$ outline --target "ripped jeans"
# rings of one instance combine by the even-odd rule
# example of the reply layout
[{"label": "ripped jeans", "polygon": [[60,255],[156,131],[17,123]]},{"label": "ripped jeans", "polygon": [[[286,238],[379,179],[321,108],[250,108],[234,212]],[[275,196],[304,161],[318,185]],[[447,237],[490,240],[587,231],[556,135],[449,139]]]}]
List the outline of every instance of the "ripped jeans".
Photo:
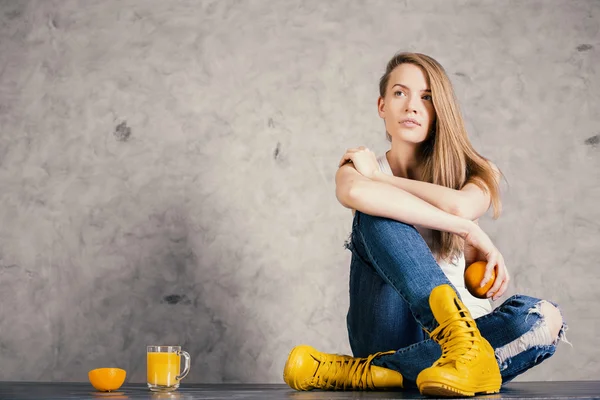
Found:
[{"label": "ripped jeans", "polygon": [[[372,216],[356,211],[353,223],[352,234],[347,246],[352,252],[350,279],[350,303],[347,318],[347,325],[350,344],[354,357],[363,357],[380,352],[397,350],[394,354],[382,355],[374,360],[372,364],[401,372],[408,386],[413,386],[420,371],[431,366],[441,355],[441,347],[422,330],[432,331],[437,325],[428,303],[429,295],[434,287],[443,284],[452,285],[439,266],[421,235],[413,226],[389,219]],[[540,310],[542,300],[518,294],[510,298],[490,313],[475,320],[482,335],[494,348],[504,384],[554,354],[559,339],[563,338],[566,327],[564,321],[558,337],[553,338]]]}]

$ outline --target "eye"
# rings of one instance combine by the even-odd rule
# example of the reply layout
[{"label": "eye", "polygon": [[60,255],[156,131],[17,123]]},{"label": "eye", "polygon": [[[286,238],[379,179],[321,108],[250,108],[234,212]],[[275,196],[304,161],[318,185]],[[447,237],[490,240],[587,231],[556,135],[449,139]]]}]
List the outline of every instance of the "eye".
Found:
[{"label": "eye", "polygon": [[395,91],[394,94],[395,96],[399,96],[399,94],[405,95],[404,94],[402,91],[398,90],[399,91]]},{"label": "eye", "polygon": [[432,96],[430,95],[425,95],[421,98],[428,101],[431,101],[432,100]]}]

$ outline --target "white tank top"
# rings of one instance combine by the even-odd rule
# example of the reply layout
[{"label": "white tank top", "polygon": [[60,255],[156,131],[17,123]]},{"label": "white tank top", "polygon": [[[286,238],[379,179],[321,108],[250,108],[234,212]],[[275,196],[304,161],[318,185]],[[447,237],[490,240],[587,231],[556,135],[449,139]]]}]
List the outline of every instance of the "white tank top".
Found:
[{"label": "white tank top", "polygon": [[[469,310],[474,319],[492,312],[492,307],[490,301],[486,299],[479,299],[471,295],[466,288],[464,282],[464,275],[465,263],[464,252],[450,262],[442,260],[435,256],[439,266],[453,285],[457,289],[464,304]],[[416,225],[415,227],[419,232],[431,250],[432,244],[432,230]],[[382,172],[393,176],[393,174],[387,158],[385,154],[377,159]]]}]

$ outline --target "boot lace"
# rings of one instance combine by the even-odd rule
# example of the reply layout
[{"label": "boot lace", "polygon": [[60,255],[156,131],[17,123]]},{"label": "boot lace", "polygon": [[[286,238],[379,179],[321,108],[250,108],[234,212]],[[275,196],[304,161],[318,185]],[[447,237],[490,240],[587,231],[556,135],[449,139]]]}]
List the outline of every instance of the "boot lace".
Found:
[{"label": "boot lace", "polygon": [[479,337],[477,333],[477,329],[472,318],[462,310],[448,319],[431,332],[431,337],[440,344],[442,350],[442,354],[441,358],[437,360],[434,366],[442,366],[451,363],[458,363],[465,364],[474,359],[478,353],[478,349]]},{"label": "boot lace", "polygon": [[311,385],[315,387],[327,390],[344,390],[348,389],[363,390],[373,390],[375,388],[370,370],[372,361],[377,357],[382,355],[395,353],[395,351],[375,353],[366,358],[356,358],[348,356],[329,354],[325,355],[315,373]]}]

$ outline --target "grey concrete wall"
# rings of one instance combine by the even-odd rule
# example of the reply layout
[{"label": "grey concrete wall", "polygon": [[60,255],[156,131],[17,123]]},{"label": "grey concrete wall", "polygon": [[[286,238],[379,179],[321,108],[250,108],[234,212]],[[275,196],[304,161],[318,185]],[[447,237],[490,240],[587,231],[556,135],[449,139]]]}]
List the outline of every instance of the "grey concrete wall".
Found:
[{"label": "grey concrete wall", "polygon": [[486,218],[482,225],[503,252],[514,278],[510,293],[525,293],[559,302],[571,327],[567,336],[574,346],[560,345],[555,357],[520,378],[524,380],[595,379],[600,369],[598,289],[600,282],[600,99],[600,1],[356,1],[324,3],[317,1],[0,1],[0,380],[86,381],[88,369],[105,366],[125,367],[132,382],[144,382],[146,344],[182,344],[194,358],[188,382],[280,382],[286,356],[293,344],[308,343],[328,352],[350,352],[345,329],[349,253],[342,247],[351,225],[351,214],[334,199],[334,175],[337,163],[347,146],[366,145],[380,152],[387,148],[382,122],[376,114],[377,82],[388,59],[398,50],[419,51],[433,56],[445,66],[454,83],[476,148],[500,166],[509,181],[504,194],[504,215],[497,221]]}]

